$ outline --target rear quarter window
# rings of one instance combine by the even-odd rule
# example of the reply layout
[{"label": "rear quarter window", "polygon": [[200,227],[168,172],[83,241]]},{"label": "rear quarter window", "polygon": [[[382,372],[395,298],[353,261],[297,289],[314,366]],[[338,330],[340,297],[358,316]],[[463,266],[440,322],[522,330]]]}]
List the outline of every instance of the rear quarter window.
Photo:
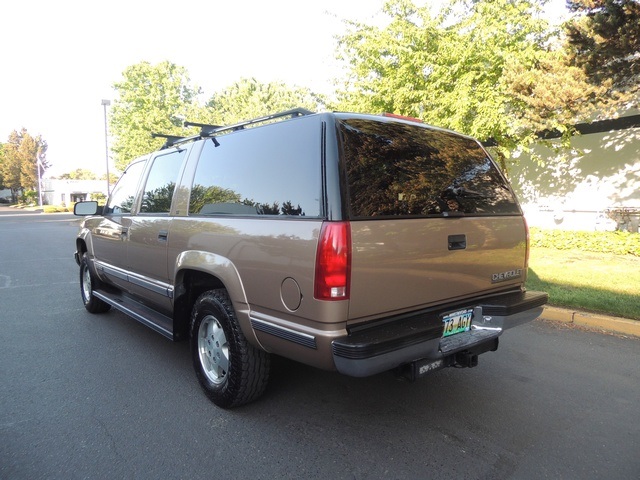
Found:
[{"label": "rear quarter window", "polygon": [[198,161],[191,191],[189,209],[190,215],[215,215],[319,217],[322,211],[322,189],[321,185],[322,159],[322,125],[317,116],[281,122],[217,137],[215,142],[207,139]]},{"label": "rear quarter window", "polygon": [[338,121],[338,127],[342,142],[349,194],[351,218],[445,216],[519,215],[520,211],[514,195],[507,182],[485,150],[475,140],[450,132],[417,125],[354,118]]}]

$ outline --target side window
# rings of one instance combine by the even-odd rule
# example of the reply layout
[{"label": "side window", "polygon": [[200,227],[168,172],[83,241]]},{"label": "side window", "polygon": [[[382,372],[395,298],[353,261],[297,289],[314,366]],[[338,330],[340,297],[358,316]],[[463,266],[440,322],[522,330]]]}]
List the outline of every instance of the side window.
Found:
[{"label": "side window", "polygon": [[146,161],[139,161],[130,165],[125,171],[119,180],[111,194],[107,205],[104,211],[104,215],[111,214],[117,215],[120,214],[130,213],[136,196],[138,184]]},{"label": "side window", "polygon": [[145,184],[140,213],[169,213],[178,175],[186,152],[186,150],[178,150],[164,155],[160,155],[155,158]]},{"label": "side window", "polygon": [[303,118],[246,130],[217,137],[218,146],[207,139],[198,162],[191,192],[189,211],[190,215],[272,215],[317,217],[321,215],[321,153],[322,135],[321,122],[316,118]]}]

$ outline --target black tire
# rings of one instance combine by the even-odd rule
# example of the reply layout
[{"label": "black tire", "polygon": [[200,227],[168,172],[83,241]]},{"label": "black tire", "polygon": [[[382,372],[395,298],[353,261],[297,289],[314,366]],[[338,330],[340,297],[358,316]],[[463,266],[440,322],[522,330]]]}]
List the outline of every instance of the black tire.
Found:
[{"label": "black tire", "polygon": [[93,295],[94,289],[99,285],[99,281],[93,274],[89,266],[88,257],[86,251],[81,258],[80,267],[80,284],[81,296],[86,310],[92,313],[103,313],[108,311],[111,307],[110,305]]},{"label": "black tire", "polygon": [[267,386],[270,369],[270,358],[269,354],[251,345],[241,331],[230,299],[226,290],[218,289],[205,292],[198,298],[193,307],[190,328],[190,345],[195,373],[202,388],[212,402],[221,408],[231,408],[250,402],[261,396]]}]

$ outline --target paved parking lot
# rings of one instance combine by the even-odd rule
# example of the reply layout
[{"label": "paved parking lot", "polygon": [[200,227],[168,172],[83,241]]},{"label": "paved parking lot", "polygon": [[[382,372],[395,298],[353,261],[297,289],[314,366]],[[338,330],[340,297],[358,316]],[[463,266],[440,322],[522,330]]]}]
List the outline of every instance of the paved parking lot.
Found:
[{"label": "paved parking lot", "polygon": [[274,377],[265,395],[257,402],[229,412],[214,407],[200,391],[192,371],[187,343],[173,343],[115,311],[98,317],[85,312],[80,299],[77,268],[72,257],[77,220],[67,215],[0,215],[0,479],[143,478],[340,478],[597,479],[637,478],[640,468],[640,340],[572,329],[560,324],[538,321],[504,333],[498,352],[482,355],[477,369],[446,369],[413,384],[401,381],[388,374],[356,380],[283,360],[275,361]]}]

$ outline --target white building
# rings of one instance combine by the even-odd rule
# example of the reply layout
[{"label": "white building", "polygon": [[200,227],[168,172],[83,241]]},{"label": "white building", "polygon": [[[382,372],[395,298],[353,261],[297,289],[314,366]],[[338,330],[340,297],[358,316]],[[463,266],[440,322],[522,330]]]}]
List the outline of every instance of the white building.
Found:
[{"label": "white building", "polygon": [[542,158],[542,164],[523,155],[516,164],[510,168],[509,176],[531,226],[552,229],[577,230],[622,230],[638,232],[640,220],[640,126],[605,132],[584,134],[571,138],[571,151],[557,153],[548,147],[540,146],[533,151]]},{"label": "white building", "polygon": [[70,180],[48,179],[43,179],[43,203],[47,205],[67,205],[71,203],[87,200],[94,198],[96,194],[102,196],[107,196],[107,185],[106,180]]}]

